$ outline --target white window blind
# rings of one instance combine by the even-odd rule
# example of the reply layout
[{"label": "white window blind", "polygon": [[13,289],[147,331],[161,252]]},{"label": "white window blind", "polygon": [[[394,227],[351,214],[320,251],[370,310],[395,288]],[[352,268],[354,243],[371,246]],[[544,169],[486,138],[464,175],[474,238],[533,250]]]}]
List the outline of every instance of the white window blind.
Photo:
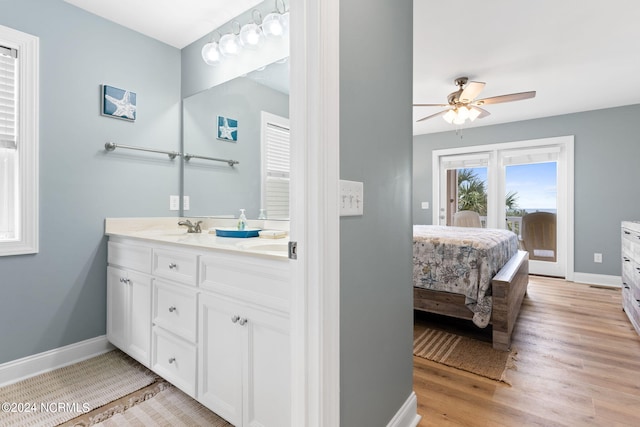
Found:
[{"label": "white window blind", "polygon": [[0,25],[0,256],[8,256],[37,253],[39,245],[38,240],[39,231],[38,224],[39,204],[38,177],[39,147],[39,39],[35,36]]},{"label": "white window blind", "polygon": [[262,149],[263,155],[262,192],[263,206],[266,210],[268,219],[289,219],[290,154],[290,133],[287,119],[263,112],[262,117]]},{"label": "white window blind", "polygon": [[16,138],[16,117],[17,103],[16,84],[17,50],[0,46],[0,241],[12,241],[18,238],[16,225],[17,211],[17,170],[16,165],[17,161]]},{"label": "white window blind", "polygon": [[0,148],[12,149],[16,149],[16,121],[17,99],[16,86],[17,50],[0,46]]}]

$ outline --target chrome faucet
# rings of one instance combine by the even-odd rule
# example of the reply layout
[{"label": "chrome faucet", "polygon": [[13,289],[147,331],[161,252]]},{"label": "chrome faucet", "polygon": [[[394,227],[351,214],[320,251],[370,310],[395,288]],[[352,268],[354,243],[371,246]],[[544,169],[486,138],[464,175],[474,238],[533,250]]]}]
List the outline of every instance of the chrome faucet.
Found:
[{"label": "chrome faucet", "polygon": [[190,220],[183,220],[178,222],[179,227],[180,226],[184,226],[188,227],[187,233],[202,233],[201,226],[202,221],[197,221],[196,224],[192,224]]}]

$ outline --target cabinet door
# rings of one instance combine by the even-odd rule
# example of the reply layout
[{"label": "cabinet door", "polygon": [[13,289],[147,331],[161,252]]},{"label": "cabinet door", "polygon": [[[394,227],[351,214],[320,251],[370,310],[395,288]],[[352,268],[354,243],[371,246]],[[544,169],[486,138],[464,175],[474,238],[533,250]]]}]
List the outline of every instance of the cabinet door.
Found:
[{"label": "cabinet door", "polygon": [[245,366],[244,383],[244,404],[243,425],[254,427],[286,427],[291,425],[290,414],[291,401],[290,384],[290,343],[288,318],[268,313],[258,309],[244,309],[242,316],[247,320],[243,328],[246,332]]},{"label": "cabinet door", "polygon": [[150,363],[151,335],[151,294],[152,278],[146,275],[129,271],[127,284],[129,288],[129,337],[127,353],[144,365],[148,367]]},{"label": "cabinet door", "polygon": [[127,348],[128,338],[127,333],[129,298],[128,285],[123,281],[127,279],[127,275],[125,271],[117,268],[107,267],[107,339],[117,347],[124,350]]},{"label": "cabinet door", "polygon": [[229,300],[206,294],[201,294],[199,304],[199,352],[198,356],[199,370],[198,397],[199,401],[235,426],[242,426],[242,354],[243,330],[239,325],[238,313],[241,307]]}]

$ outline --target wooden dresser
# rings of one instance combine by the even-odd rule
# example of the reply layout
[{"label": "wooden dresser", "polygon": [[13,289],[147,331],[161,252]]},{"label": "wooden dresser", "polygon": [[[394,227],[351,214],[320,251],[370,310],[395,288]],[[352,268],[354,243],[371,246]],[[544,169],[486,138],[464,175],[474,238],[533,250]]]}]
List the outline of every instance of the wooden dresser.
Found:
[{"label": "wooden dresser", "polygon": [[640,221],[623,221],[621,225],[622,265],[622,304],[623,308],[630,320],[636,331],[640,334]]}]

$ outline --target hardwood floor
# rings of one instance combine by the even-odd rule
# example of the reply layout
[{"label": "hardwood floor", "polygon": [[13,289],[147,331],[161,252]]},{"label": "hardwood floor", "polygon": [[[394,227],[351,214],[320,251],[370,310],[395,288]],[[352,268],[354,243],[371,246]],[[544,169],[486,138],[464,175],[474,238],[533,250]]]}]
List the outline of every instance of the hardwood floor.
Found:
[{"label": "hardwood floor", "polygon": [[[527,295],[515,329],[513,343],[517,352],[517,370],[510,370],[507,377],[511,386],[486,379],[414,356],[414,387],[418,401],[418,412],[422,417],[419,427],[440,426],[640,426],[640,340],[621,308],[620,288],[602,288],[555,279],[531,276]],[[455,329],[466,329],[471,335],[490,340],[486,333],[478,335],[478,330],[455,323]],[[446,318],[431,320],[450,323]]]}]

